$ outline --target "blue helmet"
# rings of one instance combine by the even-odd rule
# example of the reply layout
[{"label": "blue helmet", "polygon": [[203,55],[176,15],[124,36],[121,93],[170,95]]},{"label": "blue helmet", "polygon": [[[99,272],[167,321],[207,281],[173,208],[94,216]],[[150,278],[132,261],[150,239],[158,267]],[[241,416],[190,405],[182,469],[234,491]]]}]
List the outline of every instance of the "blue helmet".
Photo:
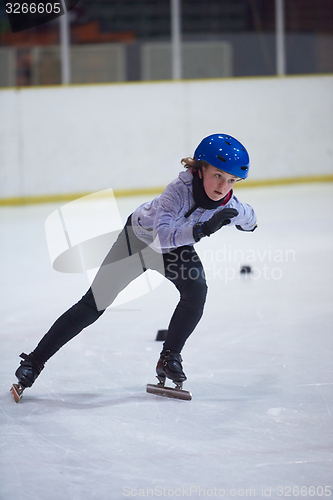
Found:
[{"label": "blue helmet", "polygon": [[213,134],[203,139],[194,152],[194,157],[198,160],[207,162],[217,168],[242,179],[247,179],[249,168],[249,156],[246,149],[238,140],[227,134]]}]

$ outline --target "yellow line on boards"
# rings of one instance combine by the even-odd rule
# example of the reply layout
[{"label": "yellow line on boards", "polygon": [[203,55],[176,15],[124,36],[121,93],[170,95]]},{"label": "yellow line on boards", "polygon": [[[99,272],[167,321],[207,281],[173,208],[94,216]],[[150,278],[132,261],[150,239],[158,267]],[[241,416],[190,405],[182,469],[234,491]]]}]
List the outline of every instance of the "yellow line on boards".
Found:
[{"label": "yellow line on boards", "polygon": [[[295,184],[329,182],[333,182],[333,175],[326,175],[283,178],[271,179],[248,180],[237,183],[236,188],[248,188],[265,187]],[[28,196],[5,198],[0,199],[0,206],[10,206],[32,204],[49,203],[71,201],[87,195],[92,194],[92,192],[83,192],[79,193],[58,194],[48,195]],[[162,193],[164,187],[156,187],[152,188],[129,189],[123,190],[114,190],[115,197],[126,197],[146,195],[157,195]]]},{"label": "yellow line on boards", "polygon": [[[5,198],[0,199],[0,206],[8,206],[32,204],[50,203],[63,202],[69,202],[91,194],[94,192],[88,192],[70,193],[62,194],[44,195],[32,196],[28,196]],[[127,190],[113,190],[115,197],[127,197],[145,195],[157,195],[162,193],[164,187],[156,188],[129,189]],[[101,197],[103,197],[103,192],[101,192]]]},{"label": "yellow line on boards", "polygon": [[182,83],[196,83],[217,82],[249,80],[256,80],[260,81],[267,80],[277,80],[318,78],[332,78],[333,73],[329,72],[327,73],[289,74],[281,76],[279,75],[261,75],[239,76],[208,78],[184,78],[177,80],[168,79],[160,80],[145,80],[105,82],[86,83],[54,84],[44,85],[12,86],[0,87],[0,91],[25,91],[38,90],[61,89],[89,88],[125,86],[131,86],[148,84],[157,85],[163,84],[178,85]]},{"label": "yellow line on boards", "polygon": [[242,188],[259,187],[264,187],[284,185],[295,184],[312,183],[329,182],[333,182],[333,175],[327,174],[328,175],[312,176],[293,177],[281,178],[267,179],[249,180],[238,182],[235,187],[237,188],[242,187]]}]

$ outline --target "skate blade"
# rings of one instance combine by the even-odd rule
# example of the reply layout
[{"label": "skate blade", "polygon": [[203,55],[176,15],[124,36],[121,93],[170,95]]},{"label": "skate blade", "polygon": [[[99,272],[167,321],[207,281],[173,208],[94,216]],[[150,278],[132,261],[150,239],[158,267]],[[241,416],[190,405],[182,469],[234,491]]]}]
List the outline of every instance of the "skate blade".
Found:
[{"label": "skate blade", "polygon": [[18,403],[22,397],[24,389],[21,385],[17,384],[14,383],[9,391],[12,392],[15,402]]},{"label": "skate blade", "polygon": [[188,391],[186,391],[182,389],[172,388],[157,384],[147,384],[146,388],[146,392],[149,393],[166,397],[177,399],[186,400],[188,401],[192,399],[192,394]]}]

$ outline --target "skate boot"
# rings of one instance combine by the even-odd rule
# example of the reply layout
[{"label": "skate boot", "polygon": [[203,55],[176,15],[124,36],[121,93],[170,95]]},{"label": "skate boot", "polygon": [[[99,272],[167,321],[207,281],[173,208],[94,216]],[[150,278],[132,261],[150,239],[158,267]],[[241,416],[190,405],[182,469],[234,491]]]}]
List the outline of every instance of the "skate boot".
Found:
[{"label": "skate boot", "polygon": [[170,379],[177,384],[182,384],[187,378],[182,368],[182,358],[179,353],[168,350],[163,350],[160,355],[156,368],[157,378],[162,382],[166,377]]},{"label": "skate boot", "polygon": [[13,395],[16,402],[17,402],[21,399],[23,392],[27,387],[31,387],[38,376],[44,367],[38,360],[35,356],[33,352],[28,355],[23,352],[20,356],[23,360],[18,368],[15,373],[18,380],[18,384],[13,384],[11,391]]},{"label": "skate boot", "polygon": [[[160,355],[156,368],[157,377],[160,383],[156,384],[147,384],[146,391],[149,393],[176,399],[191,400],[192,396],[190,392],[182,389],[183,382],[187,379],[182,367],[182,358],[179,353],[163,349]],[[175,388],[166,387],[165,385],[166,377],[172,380],[176,386]]]}]

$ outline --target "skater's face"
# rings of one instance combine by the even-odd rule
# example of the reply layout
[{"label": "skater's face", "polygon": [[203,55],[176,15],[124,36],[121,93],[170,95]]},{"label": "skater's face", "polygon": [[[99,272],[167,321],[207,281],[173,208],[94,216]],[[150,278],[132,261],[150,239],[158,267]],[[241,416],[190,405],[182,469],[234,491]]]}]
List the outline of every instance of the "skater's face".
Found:
[{"label": "skater's face", "polygon": [[203,185],[206,193],[208,197],[214,201],[218,201],[224,198],[232,188],[238,178],[211,165],[206,166],[208,167],[203,167],[199,174],[200,178],[203,178]]}]

